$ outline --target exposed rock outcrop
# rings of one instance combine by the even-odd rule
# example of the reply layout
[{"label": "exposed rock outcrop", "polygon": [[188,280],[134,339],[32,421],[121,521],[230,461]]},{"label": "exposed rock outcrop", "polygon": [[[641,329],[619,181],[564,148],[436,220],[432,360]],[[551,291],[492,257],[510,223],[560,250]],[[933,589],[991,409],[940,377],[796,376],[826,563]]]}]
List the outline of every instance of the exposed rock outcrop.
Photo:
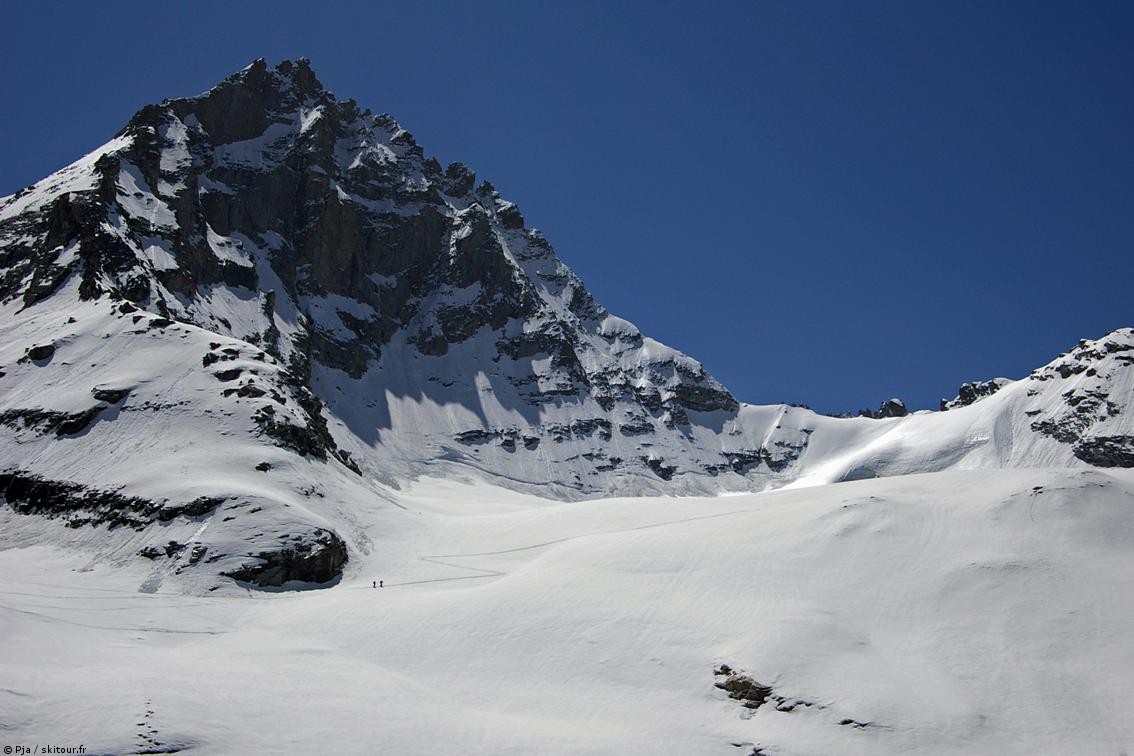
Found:
[{"label": "exposed rock outcrop", "polygon": [[254,560],[237,569],[225,573],[228,577],[263,587],[278,587],[293,581],[307,583],[324,584],[341,577],[342,569],[348,559],[346,544],[334,533],[324,530],[317,530],[312,533],[296,537],[287,545],[277,550],[261,552],[253,556]]},{"label": "exposed rock outcrop", "polygon": [[901,399],[896,398],[892,398],[883,402],[875,413],[875,418],[894,418],[907,416],[908,412],[906,405]]},{"label": "exposed rock outcrop", "polygon": [[1073,451],[1076,457],[1085,462],[1100,467],[1115,467],[1130,468],[1134,467],[1134,435],[1119,435],[1117,436],[1101,436],[1084,439],[1075,444]]},{"label": "exposed rock outcrop", "polygon": [[942,399],[940,403],[940,410],[944,411],[970,405],[981,399],[992,395],[1011,382],[1005,378],[997,378],[992,380],[968,382],[961,385],[955,398],[950,400]]},{"label": "exposed rock outcrop", "polygon": [[117,492],[94,489],[71,481],[51,480],[32,474],[19,471],[0,472],[0,494],[14,511],[23,514],[36,514],[52,518],[63,518],[69,527],[80,527],[86,525],[105,525],[111,528],[123,526],[141,530],[159,518],[163,504],[140,497],[123,495]]}]

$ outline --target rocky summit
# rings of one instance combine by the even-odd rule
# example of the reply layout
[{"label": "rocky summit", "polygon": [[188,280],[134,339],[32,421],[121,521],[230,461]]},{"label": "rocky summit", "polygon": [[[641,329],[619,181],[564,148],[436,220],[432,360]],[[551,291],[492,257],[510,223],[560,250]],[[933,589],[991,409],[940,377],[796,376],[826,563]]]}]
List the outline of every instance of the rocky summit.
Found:
[{"label": "rocky summit", "polygon": [[0,351],[0,488],[26,539],[66,524],[84,543],[104,543],[114,558],[155,560],[154,587],[171,571],[199,571],[205,583],[220,574],[254,584],[325,583],[337,577],[352,551],[372,548],[352,514],[351,501],[386,497],[401,483],[423,476],[470,476],[560,499],[622,494],[715,493],[977,466],[1134,466],[1130,396],[1134,383],[1134,331],[1125,328],[1077,349],[1024,380],[969,383],[937,413],[912,413],[896,398],[868,417],[832,419],[799,407],[743,405],[696,361],[654,340],[601,306],[513,203],[461,162],[442,166],[398,122],[326,91],[305,59],[272,67],[259,59],[203,94],[144,107],[105,146],[0,203],[0,283],[4,336]]}]

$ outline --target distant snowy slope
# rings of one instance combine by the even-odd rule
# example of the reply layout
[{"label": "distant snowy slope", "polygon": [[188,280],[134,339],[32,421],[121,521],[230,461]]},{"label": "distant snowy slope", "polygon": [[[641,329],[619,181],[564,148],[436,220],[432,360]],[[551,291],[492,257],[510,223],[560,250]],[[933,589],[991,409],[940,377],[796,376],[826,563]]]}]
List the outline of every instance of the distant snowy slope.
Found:
[{"label": "distant snowy slope", "polygon": [[[820,455],[802,457],[798,484],[815,484],[950,469],[1071,466],[1134,467],[1134,329],[1124,327],[1098,340],[1082,340],[1075,348],[1019,381],[1002,381],[998,390],[976,401],[944,412],[924,412],[897,419],[840,421],[821,419],[812,438],[828,441]],[[850,431],[852,421],[861,431]]]}]

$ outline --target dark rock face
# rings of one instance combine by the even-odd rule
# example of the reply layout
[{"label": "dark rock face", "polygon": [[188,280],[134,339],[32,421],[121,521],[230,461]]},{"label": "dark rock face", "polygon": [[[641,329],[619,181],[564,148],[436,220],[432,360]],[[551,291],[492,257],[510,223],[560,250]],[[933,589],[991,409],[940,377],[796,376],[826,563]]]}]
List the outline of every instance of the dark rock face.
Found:
[{"label": "dark rock face", "polygon": [[92,396],[97,400],[105,402],[109,404],[115,404],[123,400],[130,392],[129,388],[116,389],[96,387],[91,390]]},{"label": "dark rock face", "polygon": [[[739,404],[734,397],[714,386],[695,383],[679,383],[674,389],[676,404],[688,410],[703,412],[723,411],[733,413],[739,408]],[[692,377],[694,381],[704,381],[705,375]]]},{"label": "dark rock face", "polygon": [[907,415],[908,411],[903,401],[896,398],[892,398],[882,403],[874,416],[879,419],[903,417]]},{"label": "dark rock face", "polygon": [[653,458],[644,458],[643,460],[648,467],[660,478],[664,480],[671,480],[677,468],[671,465],[665,464],[664,460]]},{"label": "dark rock face", "polygon": [[0,472],[0,493],[15,512],[66,519],[69,527],[88,525],[126,526],[140,531],[153,522],[167,522],[179,516],[196,517],[210,513],[225,501],[220,497],[200,497],[189,502],[155,501],[139,497],[126,496],[114,491],[99,490],[69,481],[51,480],[29,473],[18,471]]},{"label": "dark rock face", "polygon": [[970,405],[979,400],[992,395],[1010,382],[1006,379],[999,378],[985,381],[968,382],[961,385],[955,398],[951,400],[942,399],[940,403],[940,410],[944,411]]},{"label": "dark rock face", "polygon": [[31,347],[27,350],[26,358],[33,361],[49,360],[54,354],[56,349],[54,344],[44,344]]},{"label": "dark rock face", "polygon": [[859,410],[856,416],[854,413],[846,414],[834,414],[828,416],[837,417],[851,417],[855,416],[874,419],[894,418],[908,416],[908,409],[902,400],[897,398],[892,398],[881,403],[878,409],[873,411],[867,408]]},{"label": "dark rock face", "polygon": [[1036,420],[1031,423],[1032,430],[1051,437],[1063,443],[1075,443],[1100,421],[1120,414],[1120,406],[1110,399],[1107,391],[1078,388],[1074,388],[1061,395],[1065,405],[1061,411],[1054,415]]},{"label": "dark rock face", "polygon": [[621,434],[625,436],[631,436],[646,435],[654,433],[654,425],[650,423],[646,417],[640,415],[630,418],[630,421],[619,425],[618,429]]},{"label": "dark rock face", "polygon": [[1056,419],[1049,418],[1035,421],[1030,426],[1032,430],[1052,438],[1062,443],[1070,444],[1076,442],[1084,430],[1090,426],[1089,419],[1072,414]]},{"label": "dark rock face", "polygon": [[743,474],[762,465],[772,472],[782,472],[796,462],[808,445],[809,433],[803,433],[800,440],[794,443],[786,440],[778,440],[773,442],[770,447],[764,446],[754,450],[744,450],[726,451],[721,453],[727,460],[729,467],[739,474]]},{"label": "dark rock face", "polygon": [[[291,396],[304,411],[306,424],[298,425],[277,419],[270,405],[260,408],[253,417],[259,426],[262,433],[278,445],[305,456],[309,456],[324,461],[333,458],[357,474],[361,472],[349,453],[339,448],[330,432],[323,414],[323,403],[303,385],[292,385]],[[268,391],[259,390],[254,395],[246,390],[244,396],[264,396]],[[272,396],[279,401],[284,397],[276,394]]]},{"label": "dark rock face", "polygon": [[97,405],[80,412],[66,415],[58,425],[55,430],[57,435],[61,436],[78,434],[88,427],[105,407],[105,405]]},{"label": "dark rock face", "polygon": [[1043,406],[1025,412],[1027,416],[1036,418],[1030,424],[1032,430],[1062,443],[1072,445],[1072,452],[1079,460],[1103,467],[1131,467],[1130,436],[1113,432],[1115,420],[1129,410],[1129,399],[1114,391],[1114,380],[1134,364],[1134,329],[1120,329],[1096,341],[1081,340],[1075,347],[1050,364],[1033,372],[1026,380],[1034,387],[1028,391],[1028,396],[1057,391],[1062,403],[1055,408]]},{"label": "dark rock face", "polygon": [[192,517],[202,516],[213,511],[226,500],[221,497],[214,497],[202,496],[187,503],[181,504],[163,504],[157,513],[157,519],[161,521],[169,521],[179,516]]},{"label": "dark rock face", "polygon": [[69,413],[39,408],[29,409],[9,409],[0,414],[0,424],[16,429],[29,429],[39,433],[53,432],[60,437],[78,434],[86,429],[107,405],[99,404],[79,412]]},{"label": "dark rock face", "polygon": [[14,511],[23,514],[36,514],[52,518],[64,518],[69,527],[80,527],[84,525],[106,525],[111,528],[123,526],[141,530],[156,519],[161,507],[159,503],[144,498],[124,496],[116,492],[92,489],[70,481],[48,480],[36,475],[18,471],[0,472],[0,492]]},{"label": "dark rock face", "polygon": [[255,555],[256,561],[224,574],[234,579],[263,587],[277,587],[291,581],[320,584],[327,583],[341,576],[342,570],[348,559],[346,544],[335,534],[324,530],[318,530],[308,537],[299,537],[289,546],[273,551],[266,551]]},{"label": "dark rock face", "polygon": [[1105,360],[1112,359],[1119,364],[1128,366],[1134,362],[1134,344],[1131,340],[1134,335],[1134,329],[1120,329],[1097,341],[1080,340],[1076,347],[1064,354],[1056,361],[1035,371],[1028,377],[1029,381],[1045,382],[1056,378],[1067,379],[1073,376],[1086,374],[1090,376],[1096,375],[1098,365]]},{"label": "dark rock face", "polygon": [[1134,436],[1128,435],[1103,436],[1084,439],[1075,444],[1073,451],[1074,455],[1080,460],[1099,467],[1113,467],[1130,468],[1134,467]]},{"label": "dark rock face", "polygon": [[165,546],[163,550],[166,557],[169,558],[174,558],[181,554],[185,550],[186,545],[173,540],[170,540]]}]

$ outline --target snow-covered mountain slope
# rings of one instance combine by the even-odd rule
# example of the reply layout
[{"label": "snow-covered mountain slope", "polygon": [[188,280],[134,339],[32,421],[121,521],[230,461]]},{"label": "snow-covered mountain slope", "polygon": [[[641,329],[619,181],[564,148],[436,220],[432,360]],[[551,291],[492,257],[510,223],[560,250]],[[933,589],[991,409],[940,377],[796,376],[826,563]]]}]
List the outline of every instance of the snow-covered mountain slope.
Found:
[{"label": "snow-covered mountain slope", "polygon": [[[7,505],[19,514],[26,529],[43,516],[50,518],[45,537],[113,545],[119,562],[146,557],[153,560],[155,590],[165,572],[186,568],[203,569],[202,591],[215,585],[218,572],[270,585],[291,580],[323,582],[337,575],[348,554],[340,535],[351,537],[352,504],[382,495],[349,468],[351,458],[333,446],[316,399],[273,358],[255,346],[121,304],[60,296],[38,304],[34,318],[17,317],[0,349],[4,388],[0,416],[0,482]],[[353,538],[351,550],[366,550],[365,539]]]},{"label": "snow-covered mountain slope", "polygon": [[876,419],[824,417],[799,407],[742,405],[694,360],[649,338],[599,305],[517,208],[460,163],[441,168],[390,116],[376,116],[324,90],[305,60],[271,68],[261,59],[202,95],[144,107],[106,146],[0,203],[0,490],[13,511],[71,526],[70,539],[104,540],[122,558],[152,558],[156,581],[175,570],[199,574],[202,590],[225,574],[264,585],[334,579],[347,558],[370,549],[351,513],[416,478],[470,475],[551,498],[745,491],[959,468],[1134,465],[1134,332],[1127,328],[1081,346],[1024,380],[966,385],[945,412]]},{"label": "snow-covered mountain slope", "polygon": [[[6,743],[86,744],[87,753],[250,753],[693,754],[802,756],[908,754],[1120,754],[1134,745],[1129,703],[1134,693],[1134,610],[1128,589],[1134,579],[1134,481],[1129,470],[1059,469],[957,471],[729,497],[612,499],[559,503],[481,485],[423,481],[389,501],[360,502],[355,512],[375,549],[349,562],[343,581],[333,590],[271,596],[193,595],[192,574],[171,575],[157,596],[136,592],[151,576],[139,564],[110,569],[101,544],[72,547],[31,538],[0,552],[0,635],[4,640],[0,717]],[[0,510],[6,535],[15,515]]]}]

